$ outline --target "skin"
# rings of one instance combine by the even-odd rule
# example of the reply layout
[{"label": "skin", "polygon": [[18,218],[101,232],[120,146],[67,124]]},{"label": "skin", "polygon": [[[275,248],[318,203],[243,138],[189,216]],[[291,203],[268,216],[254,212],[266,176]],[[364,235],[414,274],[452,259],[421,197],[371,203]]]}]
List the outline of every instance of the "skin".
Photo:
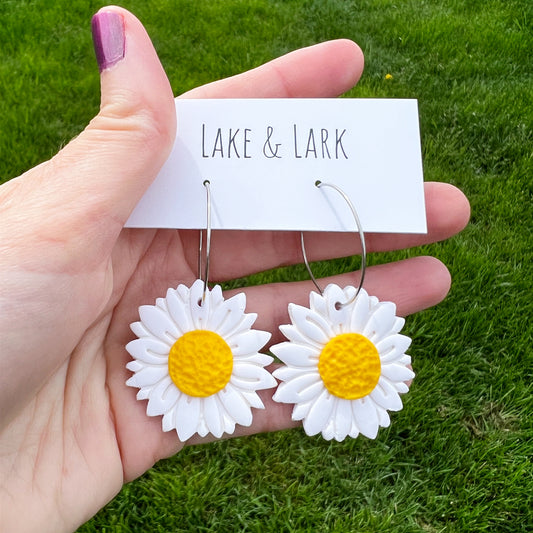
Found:
[{"label": "skin", "polygon": [[[175,118],[171,88],[146,32],[138,20],[123,9],[110,7],[124,18],[127,51],[123,60],[101,73],[101,110],[84,131],[53,158],[0,187],[0,339],[0,515],[5,531],[71,531],[88,519],[117,494],[124,483],[142,474],[158,460],[176,453],[185,445],[207,441],[199,438],[180,444],[175,433],[162,433],[160,417],[146,417],[145,402],[135,401],[136,390],[126,387],[128,355],[123,346],[134,337],[128,325],[137,319],[137,309],[181,283],[190,285],[196,277],[197,232],[122,229],[125,221],[169,154],[175,133]],[[246,73],[199,88],[184,95],[189,98],[254,97],[334,97],[355,85],[363,70],[363,53],[352,41],[338,40],[299,50]],[[301,262],[299,234],[260,232],[214,232],[211,280],[220,281],[283,265]],[[365,287],[369,293],[397,303],[398,314],[407,315],[439,303],[449,291],[450,277],[445,266],[432,257],[420,257],[368,269]],[[369,251],[399,249],[446,239],[461,230],[469,219],[469,205],[462,193],[450,185],[428,182],[425,187],[429,232],[425,235],[368,235]],[[281,341],[277,326],[288,322],[287,302],[306,304],[311,284],[307,282],[247,288],[247,311],[259,313],[255,327],[273,332],[272,342]],[[290,418],[291,406],[273,403],[271,390],[261,392],[267,409],[255,412],[251,428],[239,428],[236,435],[278,430],[296,425]],[[315,260],[350,255],[358,252],[354,235],[329,236],[320,234],[306,236],[309,259]],[[329,279],[342,285],[357,283],[357,272]]]}]

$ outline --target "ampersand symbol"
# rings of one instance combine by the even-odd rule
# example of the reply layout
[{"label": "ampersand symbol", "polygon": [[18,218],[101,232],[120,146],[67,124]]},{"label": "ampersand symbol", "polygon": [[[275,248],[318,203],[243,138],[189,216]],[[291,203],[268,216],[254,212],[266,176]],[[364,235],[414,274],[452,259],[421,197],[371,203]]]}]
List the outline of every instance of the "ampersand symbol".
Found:
[{"label": "ampersand symbol", "polygon": [[273,132],[273,127],[269,126],[267,128],[267,138],[265,143],[263,147],[263,153],[266,158],[281,158],[281,155],[277,155],[280,148],[281,144],[276,143],[273,148],[271,141],[271,139]]}]

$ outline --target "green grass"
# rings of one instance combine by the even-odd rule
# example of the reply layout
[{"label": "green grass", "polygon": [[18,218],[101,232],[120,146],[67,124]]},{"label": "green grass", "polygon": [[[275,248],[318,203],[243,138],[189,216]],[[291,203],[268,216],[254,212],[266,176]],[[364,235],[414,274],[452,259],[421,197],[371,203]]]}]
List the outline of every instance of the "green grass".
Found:
[{"label": "green grass", "polygon": [[[533,137],[533,3],[525,0],[280,1],[255,0],[201,1],[134,1],[122,2],[143,20],[161,57],[176,94],[210,80],[240,72],[293,49],[327,39],[346,36],[359,42],[366,55],[366,69],[359,86],[348,94],[353,97],[411,97],[419,100],[426,180],[448,181],[464,189],[472,204],[472,222],[461,235],[447,242],[408,251],[372,256],[371,263],[430,253],[447,263],[454,279],[453,289],[444,304],[408,319],[406,330],[414,339],[411,351],[418,374],[403,410],[394,416],[392,427],[380,432],[377,441],[360,439],[331,444],[296,430],[187,449],[129,485],[79,532],[193,531],[470,532],[504,532],[533,531],[533,396],[532,211]],[[0,3],[0,60],[0,178],[8,179],[47,158],[83,128],[98,109],[99,83],[88,23],[101,2],[27,0]],[[303,268],[290,268],[260,276],[251,281],[305,277]],[[319,264],[318,273],[325,274],[353,268],[352,259]]]}]

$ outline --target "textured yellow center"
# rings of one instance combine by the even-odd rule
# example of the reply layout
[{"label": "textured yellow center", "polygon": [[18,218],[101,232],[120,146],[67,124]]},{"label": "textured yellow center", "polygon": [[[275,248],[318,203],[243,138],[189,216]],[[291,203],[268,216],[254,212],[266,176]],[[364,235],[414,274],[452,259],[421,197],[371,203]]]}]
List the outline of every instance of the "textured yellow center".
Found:
[{"label": "textured yellow center", "polygon": [[181,391],[190,396],[199,397],[208,397],[222,390],[230,380],[233,368],[233,356],[230,348],[224,339],[216,333],[206,330],[195,330],[186,333],[177,340],[172,347],[169,354],[168,365],[169,374],[172,380]]},{"label": "textured yellow center", "polygon": [[332,338],[323,349],[319,358],[318,369],[325,386],[330,393],[340,398],[352,400],[361,398],[369,394],[377,385],[381,372],[381,364],[379,354],[374,344],[363,335],[356,333],[345,333]]}]

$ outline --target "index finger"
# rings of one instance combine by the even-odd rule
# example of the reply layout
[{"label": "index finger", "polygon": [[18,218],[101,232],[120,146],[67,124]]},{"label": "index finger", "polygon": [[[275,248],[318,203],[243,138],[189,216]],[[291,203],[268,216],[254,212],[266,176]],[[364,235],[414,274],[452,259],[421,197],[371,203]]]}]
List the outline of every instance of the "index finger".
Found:
[{"label": "index finger", "polygon": [[363,53],[357,44],[347,39],[341,39],[322,43],[294,51],[244,73],[199,87],[180,96],[184,98],[287,98],[291,97],[306,98],[332,97],[340,95],[354,86],[361,76],[364,65]]}]

